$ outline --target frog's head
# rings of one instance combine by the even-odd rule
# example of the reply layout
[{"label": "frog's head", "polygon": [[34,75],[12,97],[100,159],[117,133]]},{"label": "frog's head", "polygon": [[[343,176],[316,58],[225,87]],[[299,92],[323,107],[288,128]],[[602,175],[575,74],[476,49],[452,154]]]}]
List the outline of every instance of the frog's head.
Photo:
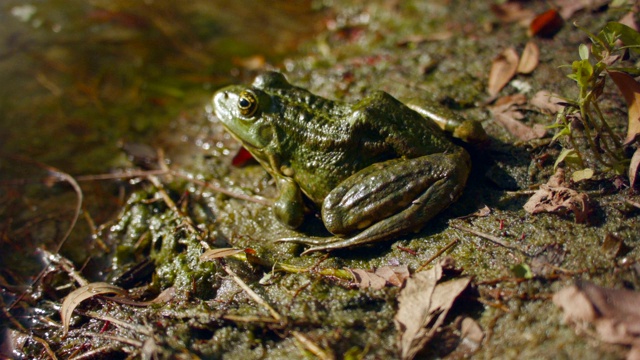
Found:
[{"label": "frog's head", "polygon": [[257,77],[251,86],[228,86],[216,92],[213,98],[214,111],[227,130],[236,138],[255,156],[259,158],[263,157],[265,149],[274,141],[275,133],[273,122],[274,117],[278,117],[280,112],[276,101],[272,98],[273,90],[291,87],[282,74],[273,72],[268,72]]}]

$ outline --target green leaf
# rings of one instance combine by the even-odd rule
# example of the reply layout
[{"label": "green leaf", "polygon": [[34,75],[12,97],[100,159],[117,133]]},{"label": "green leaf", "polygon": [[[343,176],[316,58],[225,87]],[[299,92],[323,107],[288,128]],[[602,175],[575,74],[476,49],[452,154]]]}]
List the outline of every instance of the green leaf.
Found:
[{"label": "green leaf", "polygon": [[554,135],[552,141],[553,142],[559,138],[563,136],[566,136],[571,134],[570,128],[567,126],[565,126],[565,127]]},{"label": "green leaf", "polygon": [[578,61],[574,61],[572,64],[573,75],[575,76],[575,79],[581,87],[588,87],[591,77],[593,74],[593,68],[591,64],[588,59]]},{"label": "green leaf", "polygon": [[579,162],[579,158],[575,150],[573,149],[563,149],[557,159],[554,165],[554,170],[556,169],[558,165],[564,161],[569,164],[578,164]]},{"label": "green leaf", "polygon": [[534,276],[532,272],[530,267],[525,263],[514,265],[511,269],[515,276],[519,278],[531,279]]},{"label": "green leaf", "polygon": [[579,49],[579,54],[581,59],[584,60],[585,60],[589,58],[589,48],[584,44],[580,44]]},{"label": "green leaf", "polygon": [[629,0],[613,0],[610,4],[609,6],[612,7],[622,7],[627,5],[628,1]]},{"label": "green leaf", "polygon": [[594,170],[589,168],[584,168],[586,169],[579,170],[572,173],[572,179],[574,182],[578,182],[583,180],[587,180],[592,178],[594,174]]},{"label": "green leaf", "polygon": [[630,27],[625,25],[618,22],[608,22],[601,32],[602,35],[619,37],[619,39],[623,42],[625,46],[630,46],[630,50],[636,53],[636,54],[640,54],[640,48],[634,46],[640,46],[640,35],[637,31]]}]

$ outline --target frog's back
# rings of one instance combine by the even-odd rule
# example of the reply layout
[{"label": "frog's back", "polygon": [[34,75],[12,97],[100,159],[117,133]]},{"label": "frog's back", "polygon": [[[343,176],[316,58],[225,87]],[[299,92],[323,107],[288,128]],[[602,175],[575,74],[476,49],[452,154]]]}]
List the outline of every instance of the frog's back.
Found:
[{"label": "frog's back", "polygon": [[[358,117],[357,121],[354,121],[354,126],[370,133],[373,129],[378,135],[378,142],[385,144],[388,152],[394,153],[395,157],[405,156],[411,158],[431,154],[452,151],[456,148],[435,122],[422,116],[399,101],[389,94],[383,91],[377,91],[366,98],[354,104],[352,108],[353,112],[352,116]],[[366,147],[366,140],[362,146]]]}]

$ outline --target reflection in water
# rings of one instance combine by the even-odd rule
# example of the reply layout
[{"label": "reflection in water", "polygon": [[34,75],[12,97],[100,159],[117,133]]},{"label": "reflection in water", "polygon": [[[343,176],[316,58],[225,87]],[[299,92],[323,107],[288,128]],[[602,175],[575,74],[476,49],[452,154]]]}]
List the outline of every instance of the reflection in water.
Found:
[{"label": "reflection in water", "polygon": [[[78,195],[42,164],[52,166],[71,175],[108,173],[114,167],[129,166],[117,144],[127,141],[165,148],[182,140],[179,119],[190,116],[203,127],[207,126],[204,108],[214,90],[224,83],[235,81],[231,75],[242,75],[243,68],[277,62],[296,49],[299,42],[317,30],[319,12],[312,11],[310,1],[273,2],[217,0],[168,1],[82,0],[43,0],[26,3],[21,0],[4,0],[0,9],[0,143],[0,232],[11,248],[0,255],[1,276],[38,273],[40,257],[30,248],[41,245],[52,250],[70,225]],[[101,252],[99,239],[89,237],[97,226],[108,221],[123,203],[122,191],[128,183],[88,181],[82,183],[84,214],[74,229],[73,238],[65,244],[64,254],[78,264],[83,264],[92,245]],[[174,140],[159,140],[159,134],[166,134],[169,128]]]}]

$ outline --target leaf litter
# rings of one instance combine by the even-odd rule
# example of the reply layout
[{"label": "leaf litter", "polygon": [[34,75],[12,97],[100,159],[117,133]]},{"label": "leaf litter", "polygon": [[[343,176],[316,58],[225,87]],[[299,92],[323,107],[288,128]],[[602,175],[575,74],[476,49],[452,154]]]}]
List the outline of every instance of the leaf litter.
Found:
[{"label": "leaf litter", "polygon": [[553,297],[553,303],[564,311],[564,321],[575,329],[577,333],[593,334],[602,341],[610,343],[630,346],[631,350],[627,355],[627,359],[640,359],[640,292],[624,289],[605,288],[586,281],[578,281],[576,284],[565,288],[556,293]]},{"label": "leaf litter", "polygon": [[489,108],[493,115],[494,120],[502,126],[512,135],[523,141],[527,141],[544,137],[547,132],[546,126],[540,124],[536,124],[532,127],[529,126],[520,121],[524,118],[524,115],[519,108],[526,103],[526,97],[522,94],[516,94],[503,97],[497,100],[494,106]]},{"label": "leaf litter", "polygon": [[351,273],[361,289],[370,288],[377,290],[381,289],[388,285],[393,286],[400,287],[410,275],[409,270],[407,265],[397,265],[395,266],[384,266],[377,269],[374,272],[361,269],[348,269]]},{"label": "leaf litter", "polygon": [[416,273],[407,280],[404,287],[400,292],[398,298],[399,308],[394,318],[394,322],[399,333],[399,347],[402,359],[413,359],[434,337],[441,327],[449,311],[458,297],[470,284],[472,280],[468,277],[461,277],[442,282],[443,270],[442,264],[438,263],[431,269]]},{"label": "leaf litter", "polygon": [[523,207],[528,213],[535,214],[546,212],[553,213],[564,213],[568,211],[574,214],[576,223],[583,223],[587,221],[591,208],[587,194],[579,192],[569,188],[564,185],[564,169],[558,168],[555,174],[551,177],[547,183],[542,185],[527,202]]}]

